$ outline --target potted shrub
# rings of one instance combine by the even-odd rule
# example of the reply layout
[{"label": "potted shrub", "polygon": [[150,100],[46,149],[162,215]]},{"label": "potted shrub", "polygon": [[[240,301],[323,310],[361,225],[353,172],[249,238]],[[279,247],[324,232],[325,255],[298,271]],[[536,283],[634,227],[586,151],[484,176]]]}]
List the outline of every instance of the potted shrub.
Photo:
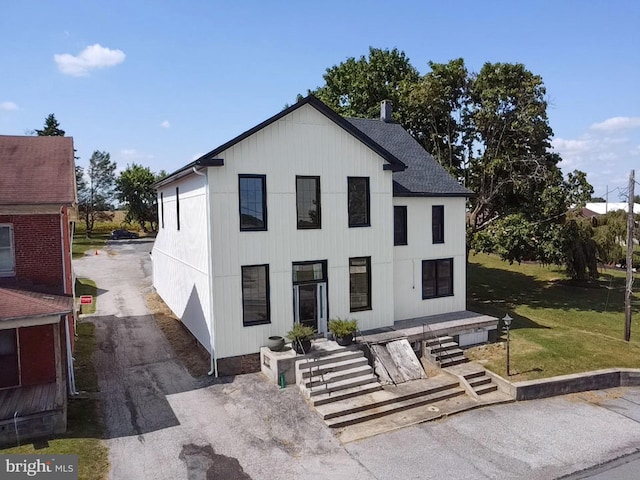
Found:
[{"label": "potted shrub", "polygon": [[311,347],[311,340],[315,334],[315,330],[311,327],[296,323],[293,327],[287,334],[287,338],[291,340],[293,349],[300,354],[304,354],[309,352]]},{"label": "potted shrub", "polygon": [[356,319],[342,319],[338,318],[329,320],[328,328],[339,345],[344,346],[350,345],[353,342],[354,336],[358,328]]}]

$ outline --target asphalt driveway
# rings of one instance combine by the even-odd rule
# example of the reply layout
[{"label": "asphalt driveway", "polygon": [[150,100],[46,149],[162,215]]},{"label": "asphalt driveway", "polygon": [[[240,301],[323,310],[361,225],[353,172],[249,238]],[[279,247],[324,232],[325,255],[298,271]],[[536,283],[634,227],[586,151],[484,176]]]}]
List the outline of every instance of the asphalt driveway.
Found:
[{"label": "asphalt driveway", "polygon": [[397,479],[556,478],[639,450],[640,442],[640,389],[618,389],[596,395],[586,394],[483,408],[439,421],[415,426],[342,446],[309,407],[295,388],[280,389],[257,374],[220,379],[191,377],[174,356],[173,351],[146,308],[143,296],[151,289],[150,241],[141,240],[113,242],[106,249],[73,262],[77,275],[95,280],[100,291],[96,314],[88,319],[96,324],[97,349],[95,358],[112,468],[111,479],[352,479]]}]

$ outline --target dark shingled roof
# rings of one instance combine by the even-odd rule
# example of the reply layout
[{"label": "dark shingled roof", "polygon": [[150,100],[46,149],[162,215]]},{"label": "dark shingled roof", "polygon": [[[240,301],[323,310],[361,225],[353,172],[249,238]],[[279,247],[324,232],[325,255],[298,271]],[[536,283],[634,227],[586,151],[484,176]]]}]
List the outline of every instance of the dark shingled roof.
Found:
[{"label": "dark shingled roof", "polygon": [[69,314],[73,311],[73,297],[45,294],[28,291],[3,288],[0,288],[0,321]]},{"label": "dark shingled roof", "polygon": [[46,136],[6,136],[0,135],[0,205],[28,205],[47,204],[70,205],[76,202],[74,150],[72,137]]},{"label": "dark shingled roof", "polygon": [[461,185],[398,123],[388,123],[378,120],[355,118],[345,119],[401,161],[407,166],[406,170],[393,172],[393,190],[394,196],[442,196],[465,197],[473,195],[473,193]]}]

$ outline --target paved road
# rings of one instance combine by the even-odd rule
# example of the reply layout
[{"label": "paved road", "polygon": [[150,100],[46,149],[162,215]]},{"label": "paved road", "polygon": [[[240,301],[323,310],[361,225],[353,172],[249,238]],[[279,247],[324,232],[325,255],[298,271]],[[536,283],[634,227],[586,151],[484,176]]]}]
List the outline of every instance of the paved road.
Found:
[{"label": "paved road", "polygon": [[[342,446],[309,408],[295,388],[281,390],[258,374],[222,379],[192,379],[176,358],[146,308],[143,295],[150,290],[150,243],[139,240],[113,243],[98,255],[88,255],[74,263],[77,275],[94,279],[99,287],[98,312],[90,319],[95,323],[98,346],[95,357],[98,373],[112,467],[110,478],[119,479],[335,479],[519,479],[552,479],[637,452],[640,446],[640,389],[623,389],[490,407],[464,413],[438,422],[415,426]],[[603,472],[591,471],[583,474],[596,475]]]}]

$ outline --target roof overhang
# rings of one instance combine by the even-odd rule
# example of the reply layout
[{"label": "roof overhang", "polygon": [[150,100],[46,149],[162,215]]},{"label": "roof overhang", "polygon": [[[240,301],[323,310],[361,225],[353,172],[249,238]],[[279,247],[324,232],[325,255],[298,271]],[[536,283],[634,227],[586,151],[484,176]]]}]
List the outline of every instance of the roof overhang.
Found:
[{"label": "roof overhang", "polygon": [[0,215],[18,215],[41,214],[60,214],[62,207],[67,207],[70,209],[75,209],[74,204],[0,204]]},{"label": "roof overhang", "polygon": [[63,313],[51,315],[52,314],[45,315],[21,317],[17,318],[5,319],[0,320],[0,330],[5,330],[10,329],[27,327],[60,323],[62,316],[71,312],[65,312]]},{"label": "roof overhang", "polygon": [[203,156],[156,182],[151,186],[156,189],[193,173],[193,169],[212,167],[219,167],[224,166],[224,160],[220,158],[204,158],[207,156]]},{"label": "roof overhang", "polygon": [[383,170],[388,171],[403,171],[408,167],[399,159],[314,96],[309,95],[303,99],[218,147],[204,155],[197,160],[185,166],[152,185],[155,188],[163,186],[191,173],[194,166],[224,166],[223,160],[217,157],[226,150],[278,120],[305,105],[309,104],[319,112],[370,148],[384,159]]}]

